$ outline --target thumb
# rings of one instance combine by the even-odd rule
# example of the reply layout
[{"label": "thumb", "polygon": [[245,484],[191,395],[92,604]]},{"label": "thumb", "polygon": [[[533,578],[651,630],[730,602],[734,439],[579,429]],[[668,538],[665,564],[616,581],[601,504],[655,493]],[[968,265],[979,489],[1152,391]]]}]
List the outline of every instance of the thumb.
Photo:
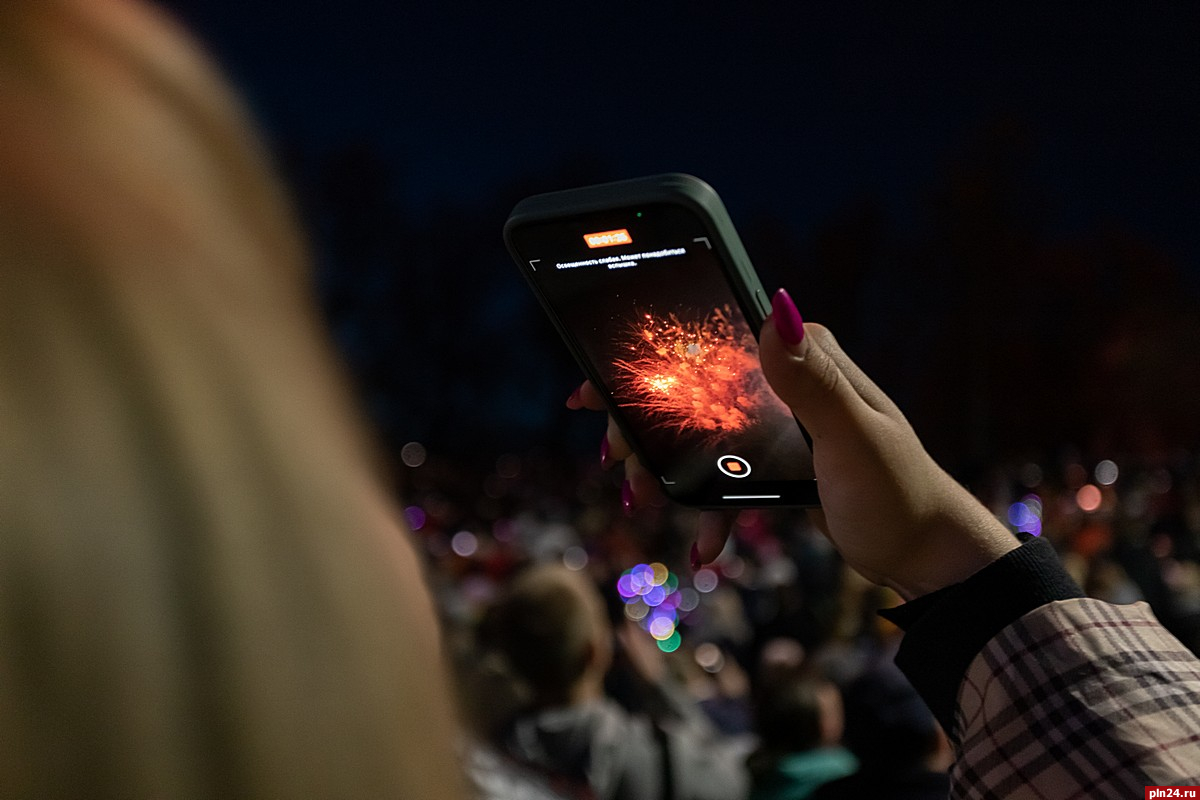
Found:
[{"label": "thumb", "polygon": [[763,371],[771,387],[815,439],[846,432],[848,428],[862,431],[877,412],[892,417],[901,417],[900,412],[892,403],[841,350],[831,332],[823,326],[804,322],[786,290],[780,288],[772,299],[772,312],[763,327],[760,337],[760,355]]}]

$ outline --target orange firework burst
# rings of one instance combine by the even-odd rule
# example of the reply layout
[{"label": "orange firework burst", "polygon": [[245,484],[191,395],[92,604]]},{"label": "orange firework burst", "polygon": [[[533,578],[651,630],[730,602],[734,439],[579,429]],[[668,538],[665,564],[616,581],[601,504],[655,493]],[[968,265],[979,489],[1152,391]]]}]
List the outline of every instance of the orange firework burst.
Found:
[{"label": "orange firework burst", "polygon": [[626,397],[625,405],[637,407],[656,424],[680,433],[690,431],[703,432],[714,435],[739,431],[748,426],[765,397],[769,397],[755,352],[755,341],[747,325],[735,319],[729,305],[712,310],[705,318],[695,321],[681,321],[674,313],[662,319],[645,312],[621,334],[617,345],[630,356],[615,362]]}]

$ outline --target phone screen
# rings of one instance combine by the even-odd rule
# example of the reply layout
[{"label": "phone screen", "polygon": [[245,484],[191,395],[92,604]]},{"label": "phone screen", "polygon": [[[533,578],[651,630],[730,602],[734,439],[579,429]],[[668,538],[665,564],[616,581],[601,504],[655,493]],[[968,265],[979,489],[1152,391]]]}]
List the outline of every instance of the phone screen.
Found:
[{"label": "phone screen", "polygon": [[759,365],[755,331],[762,314],[751,306],[755,328],[735,293],[710,234],[699,216],[681,204],[653,204],[648,206],[517,225],[511,234],[512,243],[557,324],[610,402],[649,469],[657,474],[668,494],[683,502],[704,505],[803,504],[815,503],[811,451],[791,411],[771,392]]}]

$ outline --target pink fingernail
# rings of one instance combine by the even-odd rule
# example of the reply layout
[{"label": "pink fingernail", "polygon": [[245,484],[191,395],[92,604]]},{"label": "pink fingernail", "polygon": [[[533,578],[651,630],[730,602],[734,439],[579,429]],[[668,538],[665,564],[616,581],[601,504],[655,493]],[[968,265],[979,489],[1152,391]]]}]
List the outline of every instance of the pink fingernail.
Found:
[{"label": "pink fingernail", "polygon": [[621,489],[621,499],[624,512],[626,516],[632,516],[634,509],[634,496],[631,483],[627,479],[623,481]]},{"label": "pink fingernail", "polygon": [[693,571],[697,571],[702,568],[702,563],[699,554],[697,543],[692,543],[690,551],[690,564]]},{"label": "pink fingernail", "polygon": [[600,450],[600,459],[602,469],[607,469],[612,465],[610,457],[610,445],[606,434],[602,439]]},{"label": "pink fingernail", "polygon": [[792,346],[798,345],[803,341],[804,335],[803,320],[794,303],[785,289],[781,288],[774,294],[772,301],[773,319],[776,330],[787,345]]}]

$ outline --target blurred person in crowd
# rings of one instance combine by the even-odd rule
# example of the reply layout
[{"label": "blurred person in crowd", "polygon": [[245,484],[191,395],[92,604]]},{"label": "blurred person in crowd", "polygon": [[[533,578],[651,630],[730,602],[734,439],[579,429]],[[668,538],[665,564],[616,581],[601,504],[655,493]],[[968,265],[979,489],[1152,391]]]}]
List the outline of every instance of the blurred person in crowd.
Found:
[{"label": "blurred person in crowd", "polygon": [[758,749],[747,759],[753,782],[750,800],[802,800],[810,796],[821,785],[853,773],[858,765],[854,755],[841,745],[844,722],[842,700],[837,687],[831,682],[811,676],[801,667],[770,673],[759,688],[755,709],[755,725],[759,738]]},{"label": "blurred person in crowd", "polygon": [[[1146,603],[1118,606],[1086,597],[1062,567],[1050,543],[1034,536],[1015,537],[993,514],[933,461],[896,405],[849,359],[826,328],[803,321],[788,293],[780,289],[761,332],[760,359],[768,383],[810,433],[822,507],[812,515],[850,566],[872,582],[893,588],[906,603],[883,613],[906,632],[895,660],[949,736],[955,750],[951,774],[951,797],[1138,796],[1147,785],[1200,784],[1200,660],[1158,623]],[[627,461],[623,500],[634,507],[657,490],[657,479],[638,462],[614,425],[609,425],[605,462]],[[714,513],[702,516],[692,561],[706,564],[720,553],[729,529],[728,520]],[[605,404],[594,386],[585,382],[568,397],[568,407],[602,410]]]},{"label": "blurred person in crowd", "polygon": [[869,797],[884,800],[945,800],[950,788],[947,772],[953,755],[947,738],[929,710],[913,687],[893,665],[883,665],[866,672],[848,686],[844,694],[845,724],[844,743],[858,760],[858,769],[848,776],[827,784],[813,793],[814,800],[856,800]]},{"label": "blurred person in crowd", "polygon": [[238,99],[186,34],[154,7],[132,0],[10,0],[0,5],[0,502],[0,795],[15,797],[345,797],[462,798],[464,794],[433,612],[418,566],[322,327],[308,284],[310,261],[288,202]]},{"label": "blurred person in crowd", "polygon": [[871,583],[848,568],[843,567],[844,577],[839,599],[840,614],[831,636],[812,652],[810,659],[820,671],[840,686],[847,685],[860,675],[884,663],[890,663],[896,654],[902,635],[900,629],[877,613],[879,609],[895,604],[898,599],[894,591]]},{"label": "blurred person in crowd", "polygon": [[712,725],[679,688],[668,684],[658,648],[640,631],[627,629],[623,648],[637,662],[654,696],[654,705],[633,715],[605,695],[604,678],[613,660],[614,634],[597,587],[581,574],[556,565],[540,565],[519,574],[485,616],[480,629],[484,649],[501,653],[523,690],[524,702],[499,736],[499,750],[522,766],[539,770],[559,792],[571,797],[594,797],[603,800],[634,800],[744,797],[749,784],[742,762],[744,747],[717,734]]},{"label": "blurred person in crowd", "polygon": [[700,707],[722,733],[732,736],[751,736],[753,731],[751,684],[750,678],[733,654],[722,654],[720,669],[707,674],[710,689],[699,702]]}]

